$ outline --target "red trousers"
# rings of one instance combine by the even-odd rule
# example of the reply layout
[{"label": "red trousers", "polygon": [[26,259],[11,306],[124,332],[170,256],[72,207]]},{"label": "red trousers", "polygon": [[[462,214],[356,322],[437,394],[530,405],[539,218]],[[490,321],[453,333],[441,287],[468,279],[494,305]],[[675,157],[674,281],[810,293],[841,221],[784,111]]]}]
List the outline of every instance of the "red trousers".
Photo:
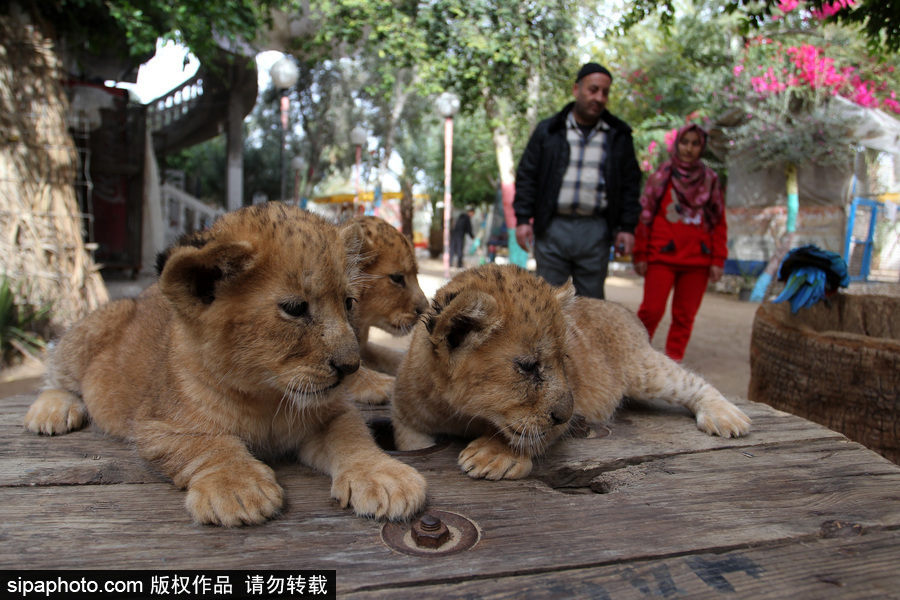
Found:
[{"label": "red trousers", "polygon": [[649,263],[645,278],[643,300],[637,314],[647,329],[651,339],[664,314],[669,295],[674,289],[672,305],[672,321],[666,341],[665,350],[666,355],[677,362],[682,361],[692,330],[695,317],[707,288],[709,276],[709,266],[673,266],[656,263]]}]

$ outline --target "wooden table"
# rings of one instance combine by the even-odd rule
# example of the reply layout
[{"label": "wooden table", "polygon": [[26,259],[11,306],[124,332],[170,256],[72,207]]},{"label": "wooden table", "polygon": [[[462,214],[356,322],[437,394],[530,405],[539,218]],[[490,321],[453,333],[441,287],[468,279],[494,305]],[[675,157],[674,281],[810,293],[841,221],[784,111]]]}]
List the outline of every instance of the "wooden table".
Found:
[{"label": "wooden table", "polygon": [[[752,434],[740,440],[715,439],[698,431],[687,413],[665,407],[623,409],[607,429],[594,428],[599,437],[566,440],[558,445],[527,480],[496,482],[470,480],[456,468],[456,455],[463,446],[457,440],[431,454],[398,456],[422,472],[429,482],[429,507],[461,515],[476,525],[479,538],[473,548],[451,555],[411,556],[389,548],[382,538],[382,522],[358,518],[329,499],[329,479],[297,464],[276,468],[288,502],[283,516],[262,526],[228,529],[193,525],[183,506],[185,494],[149,470],[126,444],[105,438],[90,428],[50,439],[25,433],[21,420],[34,395],[26,393],[0,401],[0,567],[7,569],[336,569],[340,598],[816,598],[900,598],[900,468],[840,434],[758,403],[738,402],[754,420]],[[387,414],[379,409],[367,411],[372,419]]]}]

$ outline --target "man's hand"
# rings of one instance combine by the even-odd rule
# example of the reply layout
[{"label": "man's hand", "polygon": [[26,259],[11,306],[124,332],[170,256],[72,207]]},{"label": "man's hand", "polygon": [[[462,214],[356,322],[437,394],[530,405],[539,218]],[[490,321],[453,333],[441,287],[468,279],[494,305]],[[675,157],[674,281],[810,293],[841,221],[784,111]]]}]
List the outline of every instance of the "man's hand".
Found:
[{"label": "man's hand", "polygon": [[714,283],[720,280],[724,273],[724,268],[714,265],[710,267],[709,276],[710,282]]},{"label": "man's hand", "polygon": [[534,241],[534,234],[532,225],[528,224],[517,225],[515,232],[516,240],[521,248],[527,251],[532,248]]},{"label": "man's hand", "polygon": [[634,234],[626,232],[619,232],[616,237],[615,244],[615,252],[616,256],[624,256],[629,255],[632,253],[635,243],[635,238]]},{"label": "man's hand", "polygon": [[633,265],[635,273],[641,277],[645,277],[647,272],[648,264],[646,261],[641,261],[639,262],[634,262]]}]

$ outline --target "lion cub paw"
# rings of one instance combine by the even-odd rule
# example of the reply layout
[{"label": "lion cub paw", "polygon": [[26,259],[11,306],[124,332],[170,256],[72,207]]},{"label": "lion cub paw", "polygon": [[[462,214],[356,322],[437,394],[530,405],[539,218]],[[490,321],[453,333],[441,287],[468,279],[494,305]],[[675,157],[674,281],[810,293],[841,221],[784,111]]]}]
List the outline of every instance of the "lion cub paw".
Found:
[{"label": "lion cub paw", "polygon": [[54,389],[50,389],[42,392],[27,412],[24,423],[27,430],[33,432],[47,435],[62,434],[81,428],[87,420],[87,410],[80,398],[68,392]]},{"label": "lion cub paw", "polygon": [[413,468],[395,459],[385,456],[382,460],[357,465],[346,470],[334,477],[331,494],[344,507],[351,505],[356,513],[361,516],[371,516],[393,520],[407,519],[416,514],[425,505],[427,485],[424,477]]},{"label": "lion cub paw", "polygon": [[394,377],[361,366],[352,382],[348,384],[348,392],[353,399],[362,404],[383,405],[391,399],[394,387]]},{"label": "lion cub paw", "polygon": [[239,469],[230,464],[203,476],[188,486],[186,506],[195,521],[202,524],[211,524],[233,527],[245,524],[257,524],[262,523],[278,514],[283,504],[283,490],[276,480],[275,475],[271,468],[258,461],[246,464],[242,463]]},{"label": "lion cub paw", "polygon": [[459,455],[458,462],[461,469],[469,476],[473,478],[482,478],[491,480],[510,479],[518,479],[526,476],[532,471],[532,459],[527,456],[516,454],[502,439],[492,436],[479,438],[471,442]]},{"label": "lion cub paw", "polygon": [[737,407],[726,400],[722,399],[709,406],[703,408],[697,412],[696,417],[697,426],[702,431],[711,435],[717,435],[725,438],[738,437],[745,435],[750,431],[751,419]]}]

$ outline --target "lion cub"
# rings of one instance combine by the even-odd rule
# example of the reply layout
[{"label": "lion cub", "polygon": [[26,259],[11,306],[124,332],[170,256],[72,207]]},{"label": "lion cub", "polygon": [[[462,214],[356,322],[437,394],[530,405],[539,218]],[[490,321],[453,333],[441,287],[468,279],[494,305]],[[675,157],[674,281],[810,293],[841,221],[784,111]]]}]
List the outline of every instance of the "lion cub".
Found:
[{"label": "lion cub", "polygon": [[359,402],[369,404],[384,404],[392,395],[395,374],[405,352],[371,343],[368,339],[370,327],[376,327],[398,337],[408,334],[428,306],[428,301],[418,283],[418,268],[412,244],[402,233],[382,218],[371,216],[360,216],[347,221],[344,227],[359,227],[363,232],[359,266],[361,271],[358,309],[355,314],[362,359],[364,366],[350,386],[350,393]]},{"label": "lion cub", "polygon": [[345,397],[344,381],[360,367],[359,346],[350,322],[356,296],[358,229],[339,230],[319,217],[287,205],[273,203],[240,209],[218,219],[210,230],[186,236],[158,257],[159,281],[136,299],[114,301],[85,318],[64,335],[52,353],[48,385],[29,410],[24,422],[29,431],[52,435],[82,428],[88,417],[106,433],[132,441],[140,454],[187,493],[186,508],[197,522],[230,526],[259,523],[279,513],[284,496],[272,469],[254,456],[279,457],[288,454],[332,476],[332,496],[361,515],[406,519],[425,503],[426,483],[418,472],[378,449],[358,411]]},{"label": "lion cub", "polygon": [[532,458],[541,455],[566,429],[573,412],[584,416],[590,422],[602,422],[610,418],[625,396],[635,399],[661,399],[690,408],[701,431],[726,437],[745,435],[750,430],[750,419],[701,378],[689,372],[651,347],[645,328],[631,312],[616,303],[574,296],[572,284],[557,289],[519,267],[487,265],[460,273],[436,293],[431,307],[415,330],[408,353],[398,372],[392,407],[392,418],[398,450],[411,450],[432,445],[437,433],[476,438],[460,454],[458,464],[471,478],[521,478],[531,473]]},{"label": "lion cub", "polygon": [[409,334],[420,317],[428,309],[428,301],[418,282],[418,268],[412,243],[399,231],[383,219],[371,216],[353,218],[349,223],[360,227],[363,232],[363,245],[360,255],[360,268],[363,274],[360,285],[358,318],[361,352],[364,364],[378,371],[394,375],[405,353],[368,343],[369,328],[376,327],[398,337]]}]

